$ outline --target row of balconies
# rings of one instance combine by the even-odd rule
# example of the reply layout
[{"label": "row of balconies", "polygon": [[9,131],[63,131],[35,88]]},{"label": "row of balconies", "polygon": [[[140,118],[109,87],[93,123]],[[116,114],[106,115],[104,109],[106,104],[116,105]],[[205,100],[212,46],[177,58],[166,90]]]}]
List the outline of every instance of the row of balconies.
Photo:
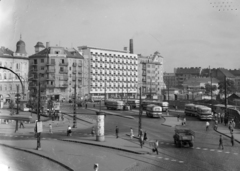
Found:
[{"label": "row of balconies", "polygon": [[137,74],[131,73],[121,73],[123,74],[119,73],[118,74],[116,73],[110,73],[112,74],[108,73],[110,74],[105,73],[107,74],[101,73],[92,73],[93,76],[97,75],[95,76],[99,75],[112,76],[123,76],[121,75],[125,76],[129,75],[127,76],[137,76]]},{"label": "row of balconies", "polygon": [[121,68],[125,69],[130,68],[128,69],[134,68],[132,69],[137,69],[137,65],[118,65],[114,64],[110,65],[112,64],[108,65],[106,63],[106,65],[99,63],[97,64],[91,64],[91,67],[94,68],[114,68],[115,69],[116,68],[123,69]]},{"label": "row of balconies", "polygon": [[136,60],[122,60],[122,61],[118,59],[117,60],[115,59],[111,60],[107,59],[109,60],[105,59],[101,59],[103,60],[98,59],[94,58],[96,59],[92,58],[92,60],[91,58],[92,62],[101,62],[101,61],[105,63],[121,63],[119,64],[123,63],[134,64],[138,64],[138,61]]}]

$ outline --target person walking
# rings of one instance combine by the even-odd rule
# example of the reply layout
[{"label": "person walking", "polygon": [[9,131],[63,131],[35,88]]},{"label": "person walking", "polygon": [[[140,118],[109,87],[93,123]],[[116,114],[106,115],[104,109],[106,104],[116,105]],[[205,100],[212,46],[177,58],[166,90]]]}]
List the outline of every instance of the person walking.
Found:
[{"label": "person walking", "polygon": [[142,149],[144,142],[144,136],[142,134],[139,138],[140,146]]},{"label": "person walking", "polygon": [[221,146],[222,150],[224,149],[223,144],[223,140],[222,135],[220,135],[219,142],[219,149]]},{"label": "person walking", "polygon": [[24,129],[24,126],[23,121],[20,121],[20,128],[23,127]]},{"label": "person walking", "polygon": [[182,123],[183,126],[186,126],[186,118],[184,116]]},{"label": "person walking", "polygon": [[95,128],[93,126],[91,132],[92,136],[96,135],[95,134]]},{"label": "person walking", "polygon": [[49,131],[52,135],[53,132],[52,131],[52,124],[49,124]]},{"label": "person walking", "polygon": [[209,127],[209,122],[207,120],[206,125],[206,131],[208,131]]},{"label": "person walking", "polygon": [[234,145],[234,143],[235,139],[233,134],[231,134],[231,143],[233,147]]},{"label": "person walking", "polygon": [[154,143],[154,147],[152,151],[155,152],[156,152],[157,156],[159,152],[158,153],[158,149],[159,143],[157,139]]},{"label": "person walking", "polygon": [[119,138],[118,133],[119,135],[119,129],[117,125],[115,130],[116,134],[116,138]]},{"label": "person walking", "polygon": [[225,127],[226,125],[227,127],[228,119],[225,115],[224,120]]},{"label": "person walking", "polygon": [[85,109],[87,109],[87,102],[85,105]]},{"label": "person walking", "polygon": [[71,126],[69,124],[67,131],[67,136],[71,136],[72,132],[71,130]]},{"label": "person walking", "polygon": [[130,138],[132,139],[134,135],[133,133],[133,129],[131,127],[130,130]]}]

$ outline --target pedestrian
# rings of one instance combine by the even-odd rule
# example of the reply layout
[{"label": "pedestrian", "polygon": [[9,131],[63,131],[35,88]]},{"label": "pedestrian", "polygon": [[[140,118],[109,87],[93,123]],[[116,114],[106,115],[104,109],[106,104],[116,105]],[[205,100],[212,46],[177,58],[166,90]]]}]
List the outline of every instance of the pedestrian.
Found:
[{"label": "pedestrian", "polygon": [[219,143],[219,149],[221,146],[222,150],[224,149],[223,144],[222,134],[221,136],[220,134]]},{"label": "pedestrian", "polygon": [[115,130],[116,134],[116,138],[120,137],[118,136],[119,132],[119,129],[117,125]]},{"label": "pedestrian", "polygon": [[182,123],[183,126],[186,126],[186,118],[184,116]]},{"label": "pedestrian", "polygon": [[166,109],[166,114],[168,117],[169,114],[168,109]]},{"label": "pedestrian", "polygon": [[223,123],[224,118],[224,114],[222,112],[221,117],[221,123]]},{"label": "pedestrian", "polygon": [[52,135],[53,132],[52,131],[52,124],[49,124],[49,131]]},{"label": "pedestrian", "polygon": [[179,123],[180,115],[181,114],[178,114],[177,116],[177,120]]},{"label": "pedestrian", "polygon": [[234,145],[234,143],[235,139],[233,134],[231,134],[231,143],[233,147]]},{"label": "pedestrian", "polygon": [[134,135],[133,133],[133,129],[131,127],[130,130],[130,138],[132,139]]},{"label": "pedestrian", "polygon": [[144,143],[144,136],[142,134],[139,138],[140,145],[141,149]]},{"label": "pedestrian", "polygon": [[67,136],[71,136],[72,132],[71,127],[69,124],[67,131]]},{"label": "pedestrian", "polygon": [[59,122],[60,117],[60,113],[57,113],[57,119]]},{"label": "pedestrian", "polygon": [[86,102],[85,107],[87,110],[87,104]]},{"label": "pedestrian", "polygon": [[147,134],[145,130],[144,135],[144,141],[147,141],[148,137],[147,139]]},{"label": "pedestrian", "polygon": [[154,153],[155,151],[158,156],[159,151],[158,153],[158,148],[159,144],[157,139],[154,143],[154,148],[152,150]]},{"label": "pedestrian", "polygon": [[96,135],[95,134],[95,128],[93,126],[91,132],[92,136]]},{"label": "pedestrian", "polygon": [[227,127],[228,119],[225,115],[224,120],[225,127],[226,125]]},{"label": "pedestrian", "polygon": [[206,125],[206,131],[208,131],[209,126],[209,122],[207,120]]},{"label": "pedestrian", "polygon": [[23,127],[24,129],[24,126],[23,121],[20,121],[20,128]]},{"label": "pedestrian", "polygon": [[99,165],[100,164],[96,163],[94,165],[94,171],[98,171]]}]

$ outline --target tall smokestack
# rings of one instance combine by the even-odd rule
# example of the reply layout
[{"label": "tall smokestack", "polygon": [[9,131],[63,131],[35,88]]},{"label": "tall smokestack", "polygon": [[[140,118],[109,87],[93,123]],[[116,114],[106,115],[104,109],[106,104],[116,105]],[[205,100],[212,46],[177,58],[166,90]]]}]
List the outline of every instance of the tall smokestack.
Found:
[{"label": "tall smokestack", "polygon": [[130,42],[129,53],[133,54],[134,53],[133,48],[133,39],[130,39]]}]

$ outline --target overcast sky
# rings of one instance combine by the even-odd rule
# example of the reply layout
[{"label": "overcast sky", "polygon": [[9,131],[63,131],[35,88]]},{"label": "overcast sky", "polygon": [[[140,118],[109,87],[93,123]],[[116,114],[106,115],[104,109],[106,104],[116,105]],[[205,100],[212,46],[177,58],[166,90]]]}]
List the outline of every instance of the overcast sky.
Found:
[{"label": "overcast sky", "polygon": [[236,69],[240,68],[240,18],[239,14],[240,8],[240,0],[20,0],[0,0],[0,46],[4,46],[14,51],[16,50],[16,43],[21,35],[26,44],[26,49],[29,55],[34,54],[34,47],[39,40],[45,44],[48,40],[52,46],[58,45],[66,47],[76,47],[84,45],[95,47],[118,50],[122,50],[124,46],[129,47],[129,39],[133,38],[134,42],[134,54],[150,55],[157,51],[164,57],[164,70],[167,72],[173,72],[173,68],[179,67],[220,67]]}]

